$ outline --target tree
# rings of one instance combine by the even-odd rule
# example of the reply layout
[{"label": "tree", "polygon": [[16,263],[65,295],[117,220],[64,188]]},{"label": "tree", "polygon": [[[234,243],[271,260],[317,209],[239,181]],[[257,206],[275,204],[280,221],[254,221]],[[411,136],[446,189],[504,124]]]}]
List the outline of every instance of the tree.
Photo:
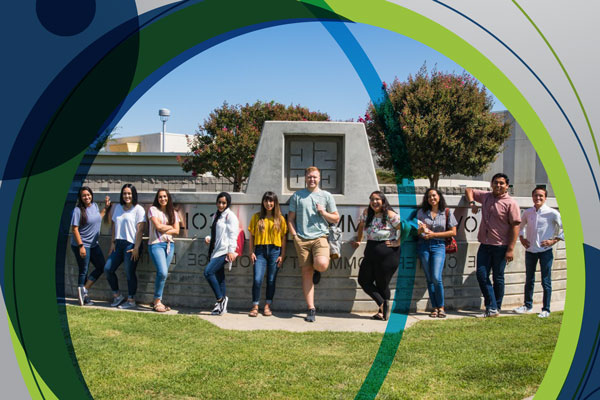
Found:
[{"label": "tree", "polygon": [[383,84],[383,100],[369,105],[366,114],[358,120],[365,123],[371,146],[376,151],[381,167],[394,170],[398,178],[428,178],[431,186],[437,188],[440,175],[464,174],[470,176],[482,174],[496,158],[504,142],[510,135],[508,122],[503,122],[501,116],[491,112],[493,103],[492,98],[476,80],[465,72],[461,75],[438,72],[435,68],[429,75],[424,64],[415,76],[410,75],[405,83],[396,80],[390,85]]},{"label": "tree", "polygon": [[233,186],[233,191],[240,191],[242,185],[248,178],[264,122],[270,120],[303,121],[324,121],[329,120],[329,116],[325,113],[311,111],[304,107],[297,105],[286,106],[272,101],[268,103],[258,101],[253,104],[239,105],[230,105],[225,102],[221,107],[212,111],[193,137],[188,137],[188,144],[191,152],[186,156],[178,158],[183,170],[187,172],[191,171],[194,176],[208,172],[212,173],[216,177],[225,177]]}]

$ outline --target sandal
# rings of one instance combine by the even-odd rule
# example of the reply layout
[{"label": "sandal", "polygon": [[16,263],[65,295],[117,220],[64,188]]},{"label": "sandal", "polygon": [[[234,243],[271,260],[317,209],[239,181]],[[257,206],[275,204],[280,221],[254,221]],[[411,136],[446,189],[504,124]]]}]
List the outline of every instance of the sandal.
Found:
[{"label": "sandal", "polygon": [[159,302],[161,303],[154,304],[153,307],[152,307],[155,312],[159,312],[160,313],[170,311],[171,309],[170,307],[166,306],[163,303]]},{"label": "sandal", "polygon": [[251,317],[256,317],[258,316],[258,312],[259,308],[258,305],[254,305],[248,315]]},{"label": "sandal", "polygon": [[272,316],[272,310],[271,312],[269,304],[266,304],[263,310],[263,314],[265,317]]},{"label": "sandal", "polygon": [[437,308],[433,310],[429,315],[429,317],[433,318],[437,318],[438,316],[438,310]]},{"label": "sandal", "polygon": [[378,320],[385,321],[385,320],[384,316],[380,313],[376,313],[378,314],[374,314],[371,318],[371,319],[376,320]]},{"label": "sandal", "polygon": [[447,315],[446,314],[443,308],[440,308],[438,311],[437,317],[440,318],[446,318]]}]

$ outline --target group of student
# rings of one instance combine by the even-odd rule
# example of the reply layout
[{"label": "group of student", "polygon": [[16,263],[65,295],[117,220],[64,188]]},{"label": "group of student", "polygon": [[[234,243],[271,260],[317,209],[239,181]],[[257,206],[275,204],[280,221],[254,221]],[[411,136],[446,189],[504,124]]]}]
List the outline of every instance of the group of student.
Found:
[{"label": "group of student", "polygon": [[[119,203],[113,208],[107,195],[102,212],[94,202],[92,190],[84,186],[79,190],[77,205],[72,214],[72,248],[79,267],[78,298],[80,305],[91,304],[87,292],[104,271],[113,294],[112,307],[135,308],[137,285],[136,267],[141,250],[145,222],[149,221],[149,253],[157,271],[153,307],[158,313],[171,310],[160,301],[174,252],[173,236],[179,234],[181,220],[168,190],[159,188],[148,213],[138,204],[136,188],[129,183],[121,188]],[[266,302],[262,310],[263,316],[271,316],[277,274],[285,258],[288,232],[292,237],[301,270],[302,290],[307,307],[306,322],[314,322],[316,318],[314,288],[329,265],[330,249],[328,241],[329,227],[338,223],[340,218],[333,196],[328,192],[319,188],[320,172],[315,166],[305,169],[305,188],[290,196],[287,223],[281,212],[277,195],[269,190],[262,196],[260,211],[252,216],[248,229],[250,256],[253,266],[252,304],[248,316],[258,317],[261,288],[266,273]],[[493,318],[500,312],[504,290],[504,268],[512,259],[517,236],[526,248],[525,305],[513,310],[518,313],[532,312],[534,277],[537,261],[540,260],[544,293],[541,318],[550,314],[552,247],[558,240],[564,240],[560,215],[545,204],[547,191],[537,186],[532,193],[534,207],[525,211],[521,218],[519,206],[508,194],[508,176],[497,173],[492,179],[492,192],[466,188],[466,197],[474,213],[480,211],[475,202],[482,204],[482,215],[478,238],[481,244],[477,256],[477,277],[487,310],[480,316]],[[395,212],[382,192],[374,191],[369,197],[369,206],[360,214],[356,240],[350,243],[356,249],[366,237],[367,241],[358,276],[358,284],[377,304],[378,310],[372,319],[386,321],[389,315],[390,282],[400,263],[400,245],[413,231],[418,234],[417,253],[425,274],[432,310],[429,317],[446,318],[442,277],[446,252],[446,239],[456,235],[457,220],[449,209],[441,192],[433,188],[427,190],[414,218],[404,219]],[[228,297],[226,291],[225,270],[238,256],[239,220],[231,208],[231,195],[224,192],[218,194],[209,235],[205,238],[210,259],[203,274],[217,299],[211,314],[221,315],[227,312]],[[111,245],[106,263],[98,243],[101,221],[105,216],[111,219]],[[127,299],[120,292],[115,270],[125,263],[128,292]],[[94,271],[88,276],[89,263],[94,265]],[[490,280],[490,271],[494,281],[493,286]]]},{"label": "group of student", "polygon": [[[476,276],[484,298],[485,310],[479,317],[497,317],[500,313],[504,295],[504,273],[507,263],[512,262],[514,257],[514,249],[518,238],[526,250],[525,256],[526,278],[524,290],[524,304],[512,310],[519,314],[533,312],[534,277],[538,261],[540,265],[543,293],[542,310],[537,316],[544,319],[550,315],[551,292],[551,269],[553,261],[552,246],[565,237],[559,212],[546,205],[547,191],[544,186],[536,186],[532,192],[533,207],[527,209],[521,214],[517,203],[508,193],[510,180],[506,174],[498,173],[491,178],[491,192],[467,188],[465,196],[475,215],[480,210],[476,203],[480,203],[482,211],[481,224],[478,233],[478,240],[480,244],[477,255],[477,264]],[[490,278],[490,272],[493,278],[493,284]]]},{"label": "group of student", "polygon": [[[137,279],[136,268],[142,248],[142,238],[146,221],[149,221],[149,231],[148,250],[157,271],[154,296],[153,309],[158,312],[164,312],[170,310],[161,301],[170,263],[174,254],[174,244],[173,235],[179,234],[180,218],[174,207],[172,197],[167,189],[159,189],[147,214],[143,207],[138,204],[138,197],[136,187],[127,183],[121,189],[119,203],[113,208],[109,196],[105,197],[105,206],[101,212],[94,201],[92,190],[86,186],[80,188],[76,207],[72,215],[71,224],[73,233],[71,246],[79,267],[78,284],[78,298],[80,305],[92,304],[87,292],[104,271],[113,294],[111,306],[127,309],[136,307],[135,298],[137,290]],[[108,259],[106,262],[98,242],[102,219],[105,215],[111,219],[111,242]],[[120,292],[116,271],[123,262],[125,266],[128,294],[126,299]],[[94,270],[88,277],[87,272],[90,263],[94,265]]]}]

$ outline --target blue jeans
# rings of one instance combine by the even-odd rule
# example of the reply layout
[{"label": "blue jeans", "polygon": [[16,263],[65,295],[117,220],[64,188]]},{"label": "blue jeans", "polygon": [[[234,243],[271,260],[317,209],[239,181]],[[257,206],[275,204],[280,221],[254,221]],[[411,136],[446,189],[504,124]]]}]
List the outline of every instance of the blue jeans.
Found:
[{"label": "blue jeans", "polygon": [[[155,283],[154,299],[162,299],[163,292],[168,273],[168,270],[174,255],[174,243],[161,242],[159,243],[149,245],[149,253],[157,271]],[[169,246],[169,252],[167,255],[167,246]]]},{"label": "blue jeans", "polygon": [[[78,281],[78,286],[83,287],[87,279],[94,282],[100,277],[104,270],[105,260],[101,249],[99,245],[90,248],[85,246],[86,253],[86,257],[81,259],[79,247],[75,246],[71,246],[79,268]],[[89,277],[87,275],[90,261],[94,266],[94,270]]]},{"label": "blue jeans", "polygon": [[[493,245],[481,244],[478,250],[477,257],[477,267],[476,274],[479,285],[484,298],[484,303],[487,310],[500,310],[504,294],[504,272],[506,265],[506,261],[505,256],[508,246],[503,245],[499,246]],[[493,287],[490,278],[490,270],[493,275]]]},{"label": "blue jeans", "polygon": [[275,282],[278,271],[276,259],[281,255],[281,248],[271,244],[269,245],[259,245],[255,246],[256,261],[254,265],[254,278],[252,292],[252,298],[253,304],[259,305],[261,287],[266,269],[267,275],[266,303],[271,305],[275,291]]},{"label": "blue jeans", "polygon": [[550,312],[550,306],[552,289],[551,280],[551,269],[553,261],[553,257],[552,248],[543,252],[537,253],[526,252],[525,258],[526,270],[525,297],[525,306],[528,308],[532,308],[534,286],[535,280],[535,272],[538,259],[540,262],[540,267],[542,280],[543,294],[543,303],[542,310]]},{"label": "blue jeans", "polygon": [[445,241],[438,239],[431,239],[429,240],[419,240],[417,247],[417,252],[426,277],[428,287],[429,297],[433,308],[439,308],[444,307],[444,291],[442,279],[442,272],[444,267],[445,257]]},{"label": "blue jeans", "polygon": [[226,255],[222,255],[211,259],[205,268],[204,272],[204,276],[208,282],[212,289],[217,299],[217,300],[221,299],[226,295],[225,274],[224,268],[226,261]]},{"label": "blue jeans", "polygon": [[[138,261],[133,261],[131,258],[131,253],[126,252],[134,248],[134,243],[131,243],[125,240],[117,239],[115,242],[115,250],[110,254],[104,270],[109,284],[114,294],[119,293],[118,279],[115,272],[124,261],[125,266],[128,290],[128,296],[131,300],[134,298],[137,290],[137,279],[136,270]],[[140,246],[139,253],[141,256],[142,246]]]}]

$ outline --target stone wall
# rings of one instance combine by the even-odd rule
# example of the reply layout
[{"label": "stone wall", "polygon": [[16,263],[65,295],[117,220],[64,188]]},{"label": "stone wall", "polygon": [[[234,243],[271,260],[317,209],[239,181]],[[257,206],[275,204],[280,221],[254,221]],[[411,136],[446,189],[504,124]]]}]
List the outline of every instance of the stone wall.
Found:
[{"label": "stone wall", "polygon": [[[203,275],[204,267],[207,263],[207,246],[202,239],[176,239],[175,256],[171,266],[163,297],[165,304],[177,307],[196,307],[209,309],[214,302],[214,296]],[[343,258],[330,262],[330,268],[324,273],[320,284],[316,286],[316,303],[319,310],[344,312],[357,311],[375,311],[375,304],[360,288],[357,283],[358,267],[362,259],[364,244],[354,251],[348,243],[343,243]],[[478,242],[459,241],[459,250],[457,254],[447,256],[443,277],[444,281],[446,304],[449,309],[479,308],[484,304],[475,275],[475,265]],[[305,308],[301,287],[300,274],[293,244],[289,241],[286,259],[278,275],[274,307],[280,310],[301,310]],[[414,255],[414,243],[407,242],[403,250],[403,256],[398,272],[394,277],[390,286],[393,298],[398,277],[400,290],[409,290],[414,277],[410,310],[424,310],[427,306],[428,297],[425,278],[421,268]],[[231,271],[226,272],[227,291],[232,309],[247,309],[251,303],[252,268],[246,248],[244,254],[236,260]],[[503,308],[508,309],[523,303],[524,267],[524,248],[517,243],[514,261],[506,267],[506,290]],[[139,302],[150,303],[153,298],[155,270],[145,245],[138,268],[139,288],[137,298]],[[564,243],[560,242],[554,258],[553,275],[553,300],[564,300],[566,292],[566,256]],[[71,248],[67,245],[65,286],[67,296],[76,297],[77,267]],[[92,299],[110,299],[110,292],[104,274],[90,292]],[[538,267],[534,298],[534,302],[540,302],[542,294]],[[125,293],[127,288],[123,264],[118,271],[120,286]],[[105,255],[108,249],[109,236],[101,236],[101,245]]]},{"label": "stone wall", "polygon": [[[375,309],[374,304],[357,285],[357,274],[364,247],[354,250],[348,243],[355,235],[361,210],[368,205],[368,194],[379,188],[386,193],[392,206],[405,217],[421,201],[425,186],[379,185],[369,147],[364,124],[347,122],[313,122],[267,121],[264,125],[247,186],[242,192],[232,193],[232,208],[246,229],[251,216],[259,210],[261,198],[266,189],[278,193],[283,215],[287,213],[289,198],[296,189],[304,186],[302,170],[312,164],[323,169],[322,187],[332,191],[339,213],[343,239],[342,259],[332,263],[316,290],[318,308],[323,310],[340,311],[365,311]],[[158,188],[165,187],[171,191],[186,227],[176,242],[176,255],[164,294],[165,302],[170,305],[209,308],[214,301],[213,295],[203,276],[207,250],[202,238],[208,234],[217,191],[232,190],[226,180],[207,177],[194,177],[182,173],[175,154],[141,153],[124,154],[102,153],[94,157],[87,155],[80,166],[67,199],[64,220],[68,219],[76,198],[76,191],[82,183],[95,189],[96,201],[101,201],[107,194],[116,202],[123,183],[133,183],[138,190],[140,203],[148,209]],[[460,249],[457,255],[448,257],[444,277],[448,308],[481,307],[482,299],[475,276],[475,258],[478,246],[476,239],[482,213],[472,214],[462,195],[464,188],[451,182],[443,189],[448,207],[453,209],[458,222],[457,237]],[[425,280],[414,255],[414,244],[407,243],[398,273],[391,286],[402,291],[402,298],[412,299],[412,309],[425,309],[427,301]],[[276,308],[296,310],[305,308],[301,287],[300,274],[293,248],[290,244],[278,281]],[[248,255],[243,255],[235,264],[227,279],[232,308],[247,309],[251,301],[252,270]],[[506,308],[521,304],[524,280],[524,255],[522,246],[517,243],[516,258],[506,269]],[[139,266],[139,301],[151,303],[155,273],[146,250]],[[559,249],[554,268],[554,300],[564,300],[566,283],[565,249]],[[76,267],[73,253],[67,248],[66,294],[74,296],[76,288]],[[92,293],[92,297],[108,299],[111,294],[103,277]],[[514,197],[522,210],[531,206],[530,190],[532,181],[524,197]],[[557,208],[556,198],[548,198],[548,206]],[[102,238],[103,250],[107,250],[108,236]],[[542,295],[538,284],[536,288],[536,301]],[[123,271],[120,271],[122,287],[126,287]],[[485,178],[479,184],[487,188],[489,179]],[[109,227],[104,226],[102,232],[107,236]],[[513,175],[514,169],[504,169]]]},{"label": "stone wall", "polygon": [[[123,185],[127,183],[133,184],[139,192],[151,192],[155,193],[159,188],[164,188],[172,192],[191,193],[200,192],[207,192],[218,193],[224,191],[230,192],[233,191],[233,185],[226,178],[217,178],[210,176],[201,176],[197,177],[189,176],[153,176],[127,175],[99,175],[77,176],[72,186],[72,192],[76,192],[80,186],[88,186],[95,192],[114,192],[119,193]],[[243,192],[246,188],[245,183],[242,187]]]}]

